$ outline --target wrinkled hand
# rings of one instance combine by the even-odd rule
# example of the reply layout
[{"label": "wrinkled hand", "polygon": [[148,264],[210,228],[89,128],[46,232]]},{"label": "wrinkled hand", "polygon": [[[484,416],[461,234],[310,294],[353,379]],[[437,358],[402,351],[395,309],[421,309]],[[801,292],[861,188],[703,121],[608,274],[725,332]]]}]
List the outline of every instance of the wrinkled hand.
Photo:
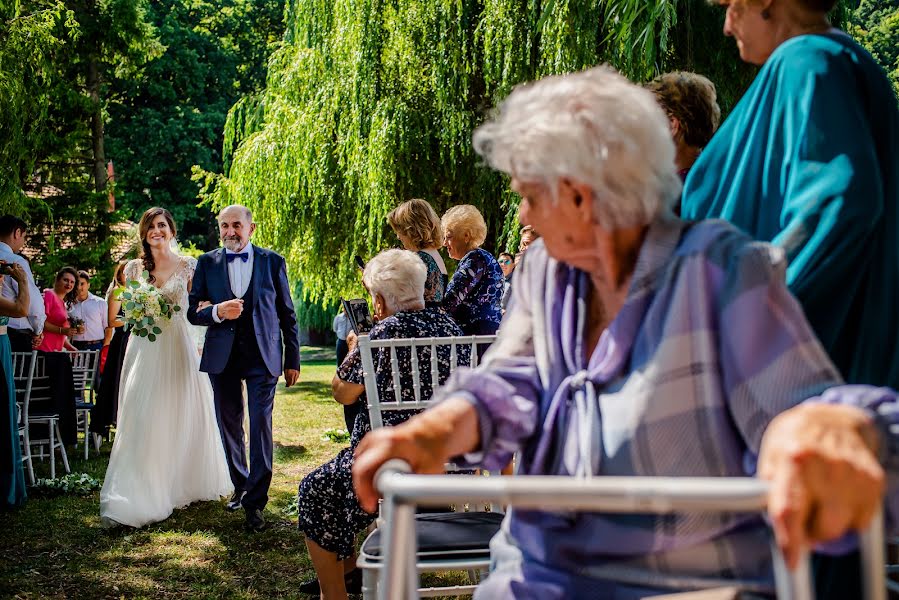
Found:
[{"label": "wrinkled hand", "polygon": [[796,568],[803,547],[837,539],[848,531],[865,529],[882,500],[886,477],[877,459],[879,437],[867,413],[855,407],[819,404],[805,404],[784,412],[771,421],[762,441],[758,472],[761,477],[771,482],[768,507],[776,539],[790,568]]},{"label": "wrinkled hand", "polygon": [[358,343],[358,337],[354,331],[350,331],[347,335],[346,341],[348,348],[348,353],[353,351],[357,347]]},{"label": "wrinkled hand", "polygon": [[399,458],[409,463],[414,473],[431,474],[440,474],[445,472],[445,464],[449,458],[440,442],[432,436],[421,435],[421,421],[414,419],[397,426],[379,428],[368,433],[356,448],[352,470],[354,486],[361,506],[370,513],[376,513],[379,495],[374,486],[374,478],[379,468],[390,459]]},{"label": "wrinkled hand", "polygon": [[299,378],[300,374],[299,369],[285,369],[284,373],[285,383],[286,387],[290,387],[296,384]]},{"label": "wrinkled hand", "polygon": [[241,316],[243,309],[243,299],[232,299],[219,304],[216,310],[218,311],[218,316],[223,320],[235,320]]}]

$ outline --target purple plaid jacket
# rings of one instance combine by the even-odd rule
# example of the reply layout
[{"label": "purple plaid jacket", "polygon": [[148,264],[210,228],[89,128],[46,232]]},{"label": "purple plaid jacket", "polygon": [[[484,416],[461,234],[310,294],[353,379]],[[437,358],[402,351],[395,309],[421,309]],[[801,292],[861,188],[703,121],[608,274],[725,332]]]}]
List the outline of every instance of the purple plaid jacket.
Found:
[{"label": "purple plaid jacket", "polygon": [[[521,450],[519,473],[588,476],[753,476],[763,433],[773,416],[842,383],[841,377],[815,337],[799,305],[784,284],[785,262],[780,249],[752,240],[722,220],[691,224],[673,219],[653,222],[641,249],[626,302],[586,361],[583,338],[589,281],[586,274],[549,257],[541,241],[535,242],[516,275],[513,295],[496,340],[479,369],[459,371],[439,390],[437,398],[462,395],[478,409],[482,448],[464,458],[467,463],[497,470]],[[735,578],[770,583],[770,559],[767,528],[759,515],[575,515],[544,511],[512,510],[493,546],[497,565],[482,597],[502,597],[536,569],[540,579],[557,583],[560,598],[587,591],[576,582],[610,579],[653,587],[660,584],[679,588],[672,575]],[[898,421],[895,396],[890,390],[858,387],[832,389],[822,401],[852,403],[875,410],[885,427]],[[540,597],[555,597],[552,589],[543,589]]]}]

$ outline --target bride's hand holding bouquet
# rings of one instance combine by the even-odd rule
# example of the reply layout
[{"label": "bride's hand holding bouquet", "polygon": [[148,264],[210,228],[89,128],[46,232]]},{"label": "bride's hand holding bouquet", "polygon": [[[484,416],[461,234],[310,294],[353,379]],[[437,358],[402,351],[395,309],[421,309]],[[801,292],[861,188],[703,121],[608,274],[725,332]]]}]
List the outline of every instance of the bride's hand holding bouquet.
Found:
[{"label": "bride's hand holding bouquet", "polygon": [[125,325],[125,329],[130,329],[132,334],[148,338],[152,343],[162,331],[160,324],[164,321],[170,320],[174,314],[182,310],[180,306],[172,303],[153,285],[146,282],[150,274],[144,272],[144,281],[128,281],[125,286],[119,293],[119,297],[122,303]]}]

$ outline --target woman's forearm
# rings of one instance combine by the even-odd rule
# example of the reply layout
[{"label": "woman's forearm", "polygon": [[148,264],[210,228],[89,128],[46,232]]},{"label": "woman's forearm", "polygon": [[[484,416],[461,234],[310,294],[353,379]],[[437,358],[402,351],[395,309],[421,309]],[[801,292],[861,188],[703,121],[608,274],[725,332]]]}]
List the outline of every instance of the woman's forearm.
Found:
[{"label": "woman's forearm", "polygon": [[409,429],[408,433],[422,445],[435,451],[445,460],[478,450],[480,446],[480,434],[477,409],[464,398],[452,397],[422,413],[407,423]]}]

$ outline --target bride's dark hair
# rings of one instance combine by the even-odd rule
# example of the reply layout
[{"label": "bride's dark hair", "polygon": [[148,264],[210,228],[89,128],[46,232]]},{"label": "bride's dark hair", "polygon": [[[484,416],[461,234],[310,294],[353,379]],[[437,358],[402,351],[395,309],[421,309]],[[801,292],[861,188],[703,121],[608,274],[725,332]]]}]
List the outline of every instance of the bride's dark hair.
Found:
[{"label": "bride's dark hair", "polygon": [[160,207],[154,207],[147,210],[142,216],[139,222],[138,229],[139,236],[141,243],[141,250],[140,257],[143,263],[144,269],[148,274],[148,280],[151,284],[156,278],[151,274],[156,267],[149,244],[146,237],[151,225],[158,216],[163,216],[172,232],[173,237],[177,235],[177,231],[173,217],[169,211]]}]

